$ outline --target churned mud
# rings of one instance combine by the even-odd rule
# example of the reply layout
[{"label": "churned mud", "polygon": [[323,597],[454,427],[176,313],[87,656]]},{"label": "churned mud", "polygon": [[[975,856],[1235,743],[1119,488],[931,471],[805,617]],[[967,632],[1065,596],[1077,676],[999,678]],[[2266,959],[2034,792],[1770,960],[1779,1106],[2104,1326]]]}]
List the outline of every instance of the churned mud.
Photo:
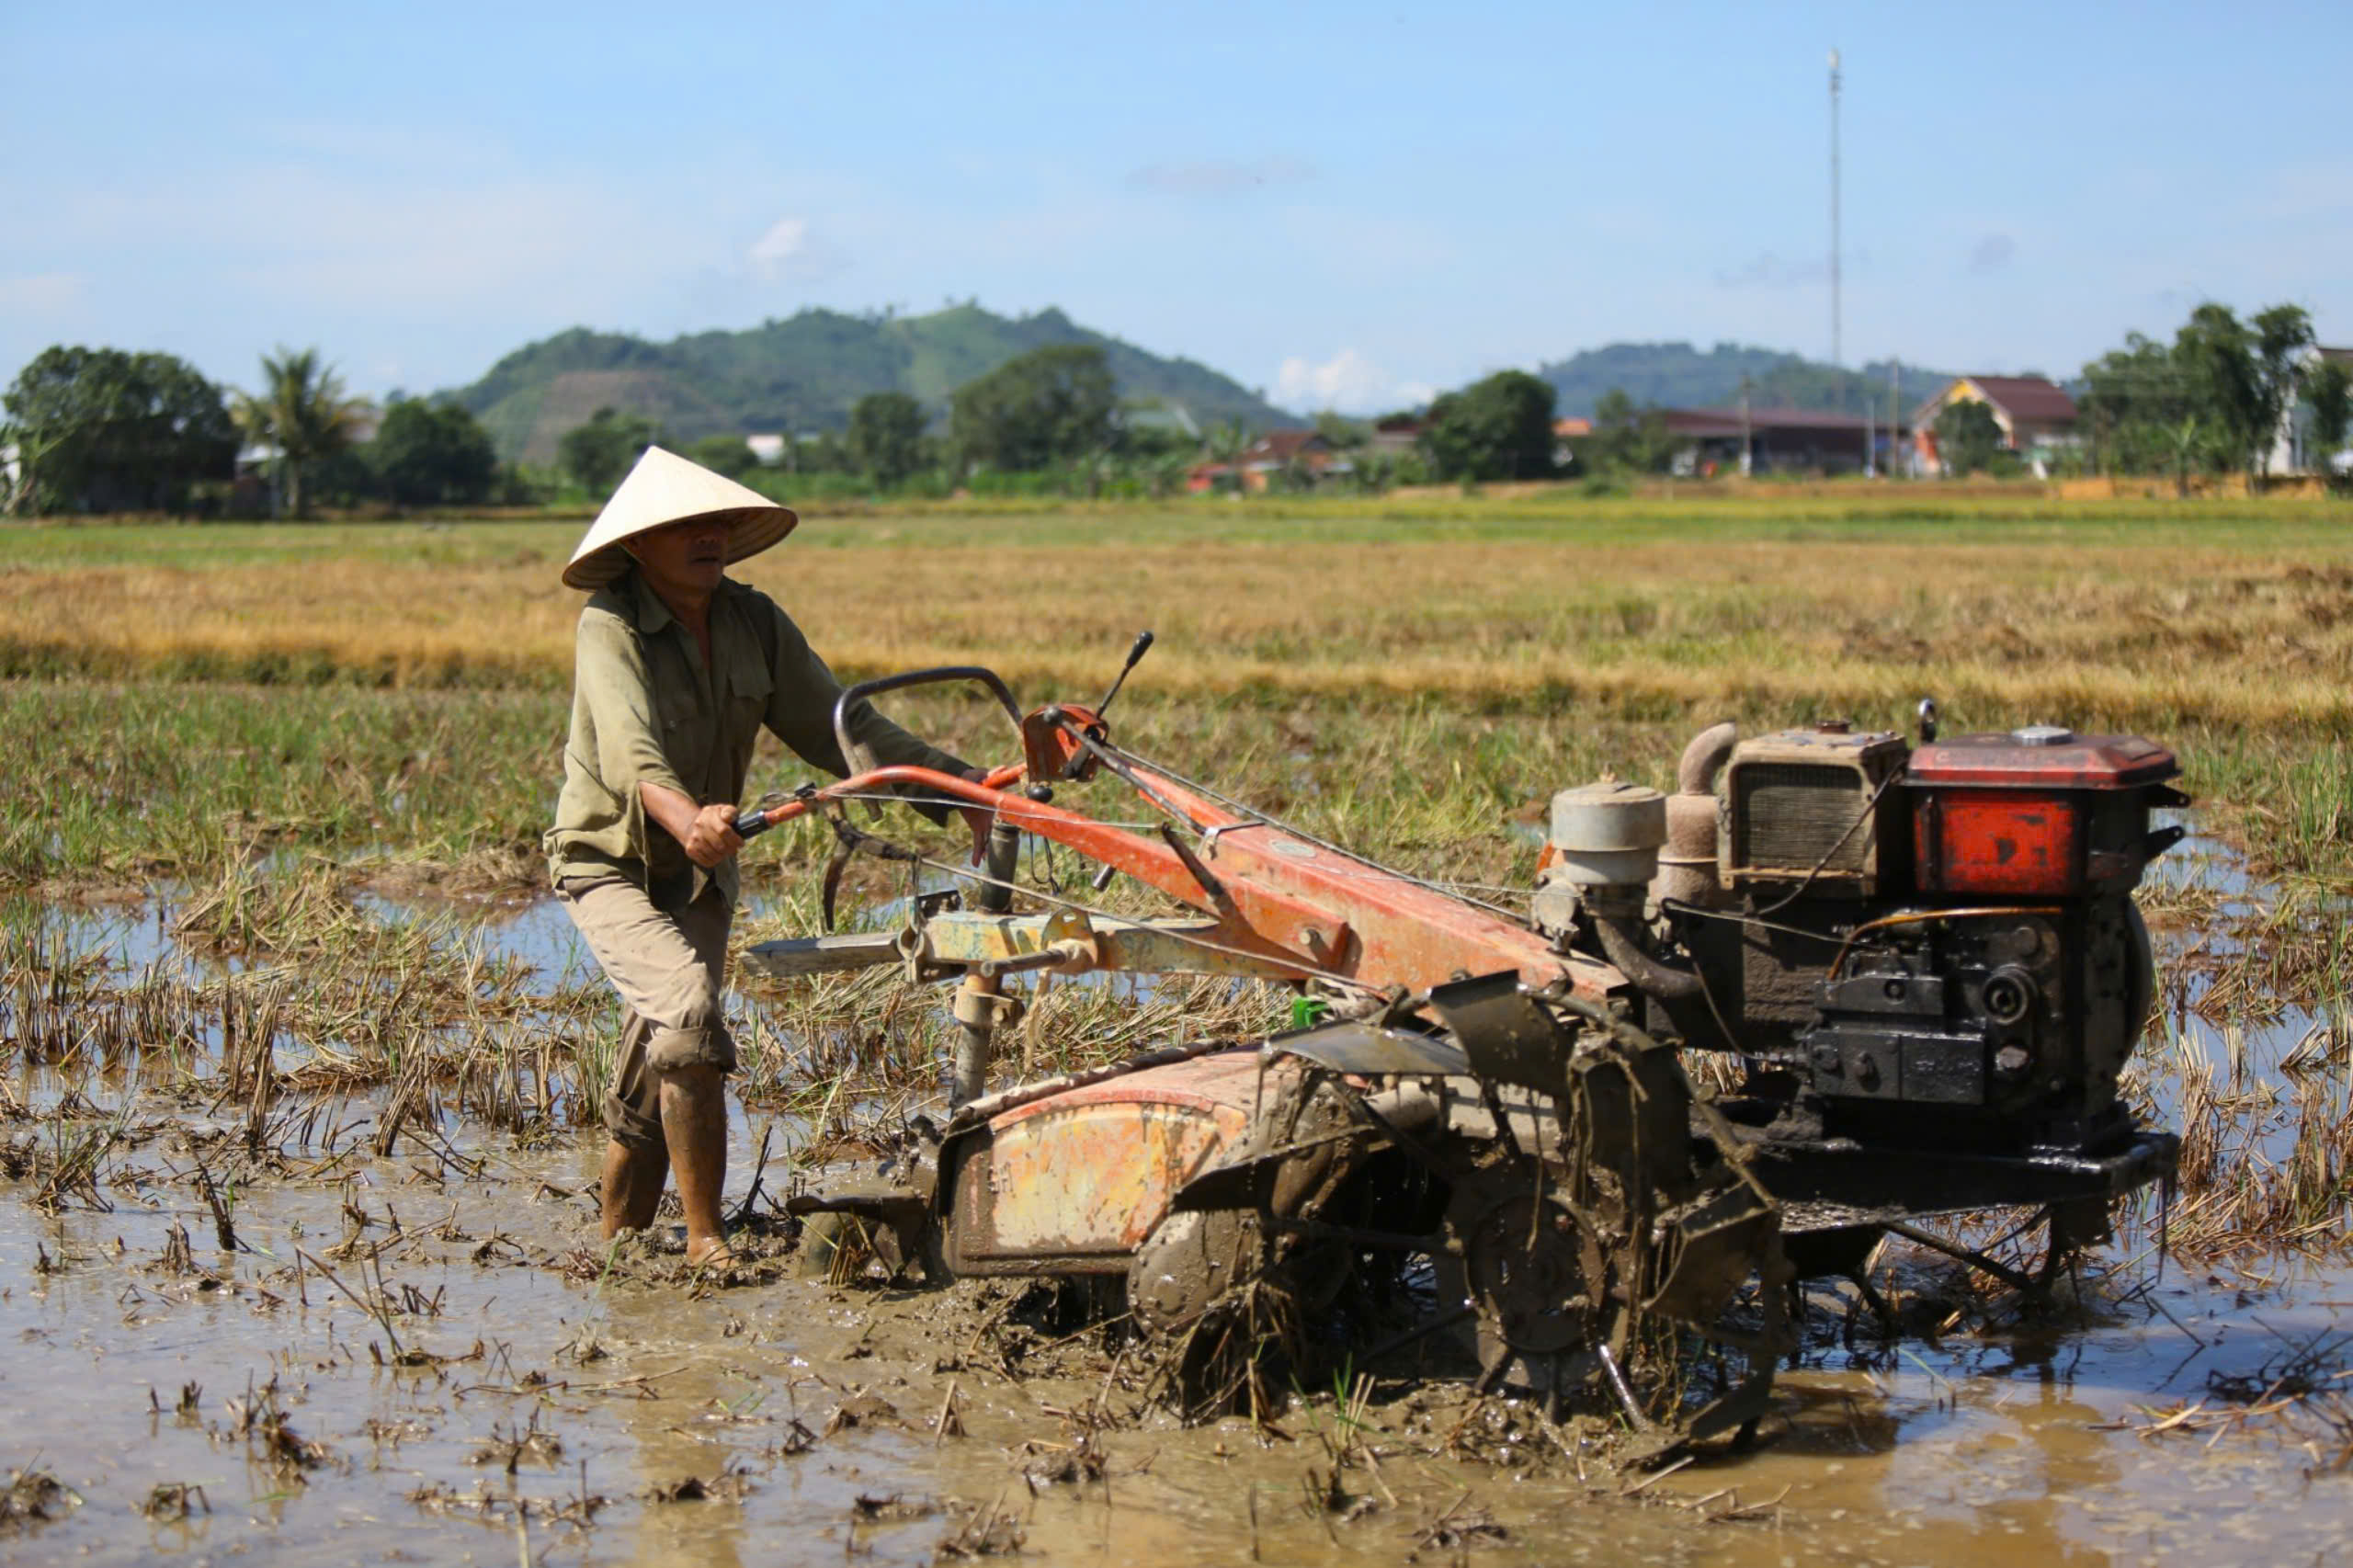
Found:
[{"label": "churned mud", "polygon": [[[594,1137],[574,1040],[610,1026],[545,905],[418,927],[406,903],[254,892],[249,907],[186,899],[13,911],[0,1028],[0,1560],[631,1562],[1043,1562],[1910,1563],[2336,1562],[2353,1551],[2353,1275],[2344,1263],[2348,1046],[2333,910],[2246,879],[2210,844],[2153,896],[2167,983],[2135,1091],[2187,1140],[2185,1182],[2171,1207],[2145,1202],[2046,1307],[1973,1284],[1932,1256],[1890,1251],[1873,1267],[1888,1322],[1843,1287],[1813,1289],[1802,1346],[1756,1445],[1647,1471],[1619,1465],[1620,1435],[1597,1409],[1562,1416],[1415,1375],[1410,1357],[1342,1369],[1252,1420],[1185,1427],[1153,1393],[1154,1358],[1042,1288],[984,1282],[941,1291],[800,1279],[781,1199],[860,1151],[929,1089],[931,994],[763,998],[730,1167],[745,1256],[722,1276],[690,1270],[669,1227],[608,1247],[593,1224]],[[1120,1000],[1165,1022],[1216,1000],[1158,994]],[[1097,997],[1064,996],[1073,1028],[1094,1029]],[[811,1096],[794,1075],[822,1070],[851,1087]]]}]

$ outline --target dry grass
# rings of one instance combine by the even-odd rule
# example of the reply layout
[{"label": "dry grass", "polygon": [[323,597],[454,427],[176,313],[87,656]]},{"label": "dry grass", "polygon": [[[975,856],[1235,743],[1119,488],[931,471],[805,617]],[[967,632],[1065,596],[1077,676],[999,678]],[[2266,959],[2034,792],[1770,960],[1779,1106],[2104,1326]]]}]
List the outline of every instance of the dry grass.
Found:
[{"label": "dry grass", "polygon": [[[1529,506],[1117,508],[1030,516],[926,511],[811,520],[800,539],[740,570],[789,606],[839,668],[857,673],[982,658],[1029,688],[1083,689],[1097,683],[1137,627],[1161,633],[1151,681],[1169,694],[1320,699],[1420,697],[1511,706],[1585,699],[1622,710],[1665,711],[1724,699],[1889,714],[1930,689],[1957,715],[2065,714],[2142,723],[2189,720],[2345,730],[2353,707],[2353,552],[2327,508],[2287,508],[2249,522],[2227,513],[2079,506],[2065,522],[1973,510],[1963,501],[1927,515],[1772,501]],[[476,525],[432,533],[397,526],[318,534],[239,532],[208,553],[203,531],[119,531],[72,551],[14,540],[19,570],[0,574],[0,668],[435,685],[563,684],[578,598],[554,580],[573,525]]]},{"label": "dry grass", "polygon": [[[1912,487],[1870,494],[1574,503],[1555,492],[1521,500],[916,508],[811,518],[789,544],[740,568],[787,605],[844,676],[976,660],[1000,668],[1029,700],[1095,694],[1140,626],[1161,638],[1125,700],[1123,732],[1142,748],[1255,792],[1358,799],[1350,837],[1385,854],[1380,812],[1403,757],[1427,793],[1435,769],[1515,770],[1510,805],[1608,766],[1633,777],[1656,771],[1687,731],[1722,716],[1774,726],[1832,713],[1895,727],[1930,693],[1957,730],[2049,720],[2158,734],[2183,751],[2193,790],[2223,802],[2264,869],[2352,876],[2353,533],[2334,504],[2052,505]],[[270,832],[323,851],[369,846],[438,864],[495,854],[527,875],[562,725],[576,596],[556,582],[577,523],[203,528],[37,528],[0,532],[0,675],[64,676],[60,686],[0,685],[0,744],[34,746],[49,766],[0,783],[0,877],[211,874],[240,842]],[[903,710],[917,728],[993,756],[1006,748],[978,710],[917,697]],[[188,803],[124,843],[122,807],[157,790]],[[1384,732],[1359,790],[1333,737],[1347,727]],[[1493,789],[1449,802],[1492,830]],[[96,675],[135,684],[80,701]]]}]

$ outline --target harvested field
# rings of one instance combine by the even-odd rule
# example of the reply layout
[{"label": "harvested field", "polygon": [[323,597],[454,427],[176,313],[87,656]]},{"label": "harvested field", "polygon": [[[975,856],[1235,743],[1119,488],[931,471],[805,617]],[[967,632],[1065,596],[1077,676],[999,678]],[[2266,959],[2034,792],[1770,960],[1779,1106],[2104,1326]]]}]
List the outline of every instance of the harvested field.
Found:
[{"label": "harvested field", "polygon": [[[2043,717],[2166,735],[2188,757],[2193,791],[2279,824],[2249,836],[2274,869],[2353,874],[2339,812],[2353,713],[2353,508],[2340,503],[2055,504],[1963,497],[1902,486],[1864,501],[1783,500],[1206,504],[1023,511],[975,506],[812,517],[785,547],[742,569],[787,605],[845,676],[982,657],[1034,698],[1097,691],[1137,628],[1152,625],[1161,643],[1127,698],[1136,742],[1243,785],[1262,781],[1269,710],[1298,714],[1318,757],[1379,733],[1370,750],[1423,776],[1486,766],[1529,796],[1602,766],[1652,778],[1671,760],[1675,737],[1722,715],[1776,725],[1831,713],[1901,728],[1920,695],[1937,695],[1954,728],[2006,726]],[[305,767],[295,841],[346,851],[392,809],[378,844],[392,856],[443,858],[535,832],[547,757],[560,740],[574,597],[554,581],[579,524],[483,523],[290,527],[39,526],[0,535],[0,675],[74,681],[81,701],[18,684],[0,711],[0,739],[38,736],[67,750],[58,774],[138,791],[146,744],[190,757],[216,744],[232,777],[279,754]],[[92,755],[91,722],[119,699],[96,681],[132,683],[125,753]],[[978,745],[985,715],[923,701],[913,720]],[[463,759],[471,808],[449,795],[397,787]],[[77,807],[14,783],[5,819]],[[213,785],[190,768],[188,803],[206,815]],[[1587,744],[1618,725],[1639,731],[1631,746]],[[504,693],[496,701],[431,701],[443,691]]]},{"label": "harvested field", "polygon": [[[1012,514],[961,509],[812,519],[788,547],[741,569],[790,605],[840,668],[861,673],[955,660],[981,649],[1017,685],[1073,687],[1093,682],[1145,616],[1164,638],[1153,685],[1168,695],[1313,699],[1436,698],[1451,704],[1543,711],[1574,704],[1659,713],[1729,698],[1866,710],[1902,705],[1928,681],[1954,713],[2059,707],[2118,721],[2343,724],[2353,636],[2345,613],[2353,582],[2343,506],[2279,503],[2238,516],[2220,508],[2015,508],[1714,503],[1668,511],[1608,501],[1395,513],[1370,504],[1266,505],[1229,517],[1209,506]],[[563,685],[576,599],[553,583],[574,524],[80,530],[8,541],[24,570],[0,577],[8,635],[0,657],[13,672],[187,676],[287,684]]]},{"label": "harvested field", "polygon": [[[1623,1471],[1607,1415],[1472,1398],[1399,1356],[1296,1388],[1260,1421],[1182,1428],[1154,1396],[1152,1356],[1043,1290],[970,1283],[945,1293],[795,1279],[788,1195],[888,1146],[937,1089],[950,1026],[938,993],[881,971],[743,991],[730,1193],[750,1256],[725,1277],[695,1277],[670,1234],[609,1250],[594,1240],[595,1120],[616,1020],[532,861],[562,728],[564,596],[543,587],[574,529],[508,525],[436,530],[42,529],[0,536],[7,659],[0,851],[0,1328],[7,1329],[0,1560],[286,1555],[604,1561],[1235,1561],[1725,1562],[2311,1561],[2339,1550],[2353,1475],[2352,1048],[2345,848],[2341,517],[2317,506],[1857,517],[1808,502],[1726,512],[1716,545],[1692,514],[1459,503],[1399,518],[1368,508],[934,513],[821,519],[753,571],[855,673],[940,656],[1004,664],[1028,699],[1097,691],[1138,624],[1162,634],[1121,703],[1128,743],[1415,870],[1500,887],[1527,882],[1529,805],[1605,769],[1659,782],[1688,732],[1722,713],[1779,724],[1838,705],[1885,724],[1930,689],[1961,726],[2056,717],[2143,727],[2182,748],[2202,808],[2144,900],[2160,940],[2161,1005],[2131,1094],[2186,1139],[2180,1192],[2140,1208],[2046,1309],[1900,1247],[1873,1267],[1899,1334],[1824,1282],[1760,1444],[1656,1475]],[[1038,986],[1015,1065],[1044,1073],[1176,1040],[1261,1032],[1283,999],[1247,986]],[[815,834],[759,840],[743,941],[813,929]],[[1002,744],[975,707],[929,699],[904,714],[977,759]],[[784,788],[806,770],[767,753],[754,787]],[[85,608],[102,590],[143,607],[109,619]],[[999,605],[957,576],[989,562]]]}]

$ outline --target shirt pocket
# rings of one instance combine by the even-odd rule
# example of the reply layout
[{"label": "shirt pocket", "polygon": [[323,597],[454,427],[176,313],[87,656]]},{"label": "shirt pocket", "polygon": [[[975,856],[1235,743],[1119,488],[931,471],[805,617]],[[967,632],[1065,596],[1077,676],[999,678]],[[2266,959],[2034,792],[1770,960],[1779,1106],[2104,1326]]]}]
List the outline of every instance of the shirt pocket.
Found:
[{"label": "shirt pocket", "polygon": [[775,685],[772,673],[757,656],[737,655],[731,659],[724,672],[725,688],[722,744],[733,760],[738,778],[747,767],[752,751],[768,710]]},{"label": "shirt pocket", "polygon": [[713,724],[693,695],[686,694],[670,705],[660,720],[663,756],[685,789],[698,797],[710,790],[707,781],[713,747]]},{"label": "shirt pocket", "polygon": [[716,723],[704,693],[704,684],[687,647],[684,631],[680,629],[650,642],[647,662],[659,744],[665,760],[688,793],[702,797],[707,791]]}]

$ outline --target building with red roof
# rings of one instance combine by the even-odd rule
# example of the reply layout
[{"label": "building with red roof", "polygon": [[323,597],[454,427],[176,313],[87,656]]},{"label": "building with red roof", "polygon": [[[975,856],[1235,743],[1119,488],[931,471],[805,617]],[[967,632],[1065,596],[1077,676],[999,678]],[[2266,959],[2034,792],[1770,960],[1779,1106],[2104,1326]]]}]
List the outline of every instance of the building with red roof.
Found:
[{"label": "building with red roof", "polygon": [[1270,430],[1244,450],[1233,463],[1212,461],[1197,464],[1188,472],[1188,490],[1206,494],[1239,469],[1242,489],[1266,491],[1277,474],[1290,474],[1312,483],[1328,475],[1336,476],[1353,472],[1353,466],[1336,452],[1329,439],[1313,428]]},{"label": "building with red roof", "polygon": [[1932,475],[1943,472],[1936,450],[1935,426],[1938,416],[1954,403],[1972,401],[1985,403],[2002,431],[2005,449],[2031,458],[2036,452],[2079,443],[2078,412],[2073,397],[2044,377],[1971,374],[1958,377],[1915,410],[1911,423],[1918,433],[1922,471]]}]

